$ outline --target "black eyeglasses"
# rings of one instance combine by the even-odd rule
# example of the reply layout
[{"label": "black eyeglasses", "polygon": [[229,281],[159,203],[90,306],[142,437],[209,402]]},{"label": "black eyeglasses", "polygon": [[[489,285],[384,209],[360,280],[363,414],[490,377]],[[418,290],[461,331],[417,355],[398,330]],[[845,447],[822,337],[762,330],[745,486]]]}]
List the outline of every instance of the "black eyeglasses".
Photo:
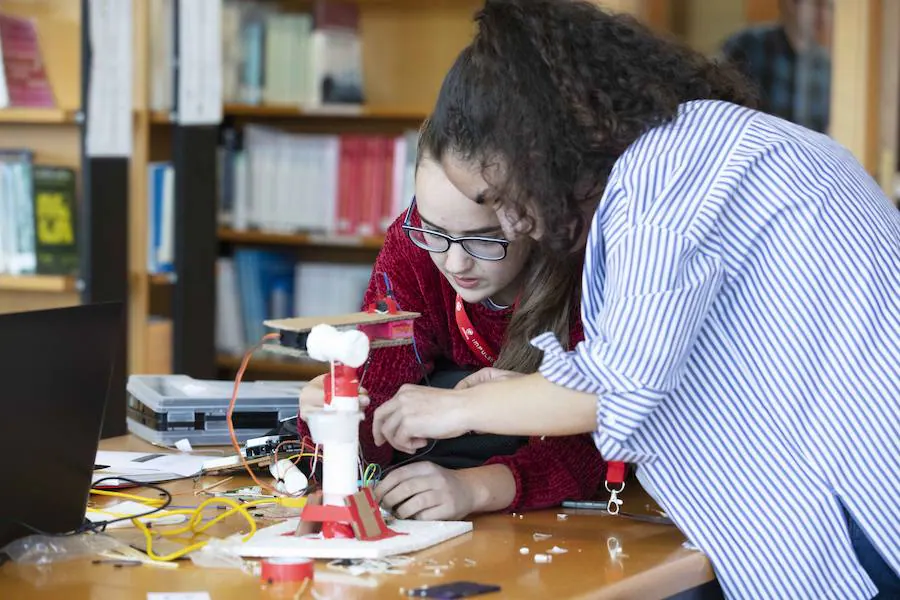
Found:
[{"label": "black eyeglasses", "polygon": [[415,227],[410,224],[412,211],[416,203],[415,197],[413,197],[403,222],[402,227],[411,241],[417,246],[429,252],[438,253],[447,252],[453,243],[458,243],[470,255],[478,260],[499,261],[506,257],[509,241],[503,239],[475,236],[454,237],[441,232]]}]

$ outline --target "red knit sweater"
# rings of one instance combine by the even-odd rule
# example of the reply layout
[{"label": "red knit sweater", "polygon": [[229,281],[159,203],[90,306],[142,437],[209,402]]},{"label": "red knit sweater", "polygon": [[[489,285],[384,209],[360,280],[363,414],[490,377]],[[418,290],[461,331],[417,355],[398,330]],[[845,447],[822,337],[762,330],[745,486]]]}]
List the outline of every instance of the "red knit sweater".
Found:
[{"label": "red knit sweater", "polygon": [[[429,373],[438,359],[447,359],[462,369],[477,370],[483,366],[459,332],[454,313],[455,291],[434,265],[427,253],[412,244],[401,229],[402,219],[397,219],[388,230],[383,248],[377,257],[363,306],[384,294],[384,273],[388,276],[397,302],[403,310],[422,313],[415,322],[414,333],[418,352]],[[516,495],[508,510],[526,510],[555,506],[567,499],[585,499],[595,494],[605,470],[605,464],[589,435],[534,438],[512,455],[494,457],[484,464],[505,464],[511,471],[516,481]],[[391,398],[403,384],[421,382],[423,369],[418,363],[411,345],[373,350],[362,383],[371,399],[360,432],[361,449],[366,460],[388,467],[394,451],[388,444],[378,447],[373,443],[372,418],[375,409]],[[474,327],[493,348],[501,347],[511,310],[493,310],[479,304],[467,306],[467,312]],[[582,341],[581,319],[571,333],[573,342]],[[302,420],[298,425],[301,438],[310,434]]]}]

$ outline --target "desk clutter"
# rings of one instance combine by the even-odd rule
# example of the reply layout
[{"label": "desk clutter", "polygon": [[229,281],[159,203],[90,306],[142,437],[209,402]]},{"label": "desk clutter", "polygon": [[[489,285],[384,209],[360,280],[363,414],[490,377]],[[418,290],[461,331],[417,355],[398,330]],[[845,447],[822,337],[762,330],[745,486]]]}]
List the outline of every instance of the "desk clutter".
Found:
[{"label": "desk clutter", "polygon": [[[26,522],[32,534],[18,538],[0,549],[18,568],[88,559],[95,568],[177,570],[187,564],[200,569],[229,570],[235,577],[253,577],[263,589],[277,589],[280,597],[340,598],[350,594],[350,588],[382,586],[391,580],[385,576],[401,576],[400,594],[413,597],[457,598],[501,591],[497,581],[474,582],[481,577],[497,577],[491,566],[476,567],[496,554],[539,575],[566,555],[577,556],[583,550],[554,535],[553,525],[543,522],[540,531],[528,532],[526,546],[519,542],[482,551],[476,560],[456,550],[471,547],[472,521],[399,520],[379,505],[373,491],[381,476],[380,465],[366,463],[359,449],[360,387],[357,371],[367,360],[371,348],[411,343],[411,320],[419,316],[376,305],[371,312],[331,319],[328,324],[295,318],[266,324],[276,330],[247,352],[234,382],[206,381],[183,376],[132,376],[128,383],[129,428],[133,437],[152,445],[94,452],[89,499],[82,524],[72,529],[39,529]],[[277,345],[291,355],[302,355],[330,364],[323,382],[324,407],[305,416],[312,438],[286,433],[281,423],[297,415],[302,382],[241,383],[242,375],[254,351]],[[626,555],[614,535],[607,540],[610,567],[618,578]],[[155,592],[147,597],[176,599],[210,597],[209,591],[188,594]],[[499,516],[518,529],[524,514]],[[564,528],[568,513],[551,515],[552,523]],[[230,444],[230,450],[210,447]]]},{"label": "desk clutter", "polygon": [[[378,480],[378,465],[366,465],[359,451],[360,393],[357,371],[368,359],[370,347],[411,343],[411,322],[418,314],[374,310],[320,324],[295,319],[266,324],[280,332],[269,334],[247,353],[235,382],[202,381],[183,376],[132,376],[128,382],[128,427],[132,434],[166,451],[154,452],[97,451],[84,526],[63,536],[31,535],[13,542],[3,550],[16,562],[40,564],[91,555],[97,564],[177,568],[182,558],[204,568],[236,568],[259,577],[263,586],[299,585],[296,598],[306,592],[315,575],[312,559],[329,559],[331,570],[343,569],[352,578],[368,573],[390,573],[412,564],[405,554],[429,548],[472,531],[472,522],[399,520],[380,508],[371,489]],[[267,435],[283,421],[298,415],[300,384],[288,382],[241,384],[242,374],[254,351],[274,344],[330,364],[323,409],[308,416],[312,440],[289,435]],[[182,502],[164,484],[177,485],[192,481],[194,501]],[[231,480],[248,476],[255,485],[226,486]],[[205,448],[230,443],[233,454]],[[221,477],[218,481],[200,484],[206,475]],[[137,492],[138,487],[154,489],[156,496]]]}]

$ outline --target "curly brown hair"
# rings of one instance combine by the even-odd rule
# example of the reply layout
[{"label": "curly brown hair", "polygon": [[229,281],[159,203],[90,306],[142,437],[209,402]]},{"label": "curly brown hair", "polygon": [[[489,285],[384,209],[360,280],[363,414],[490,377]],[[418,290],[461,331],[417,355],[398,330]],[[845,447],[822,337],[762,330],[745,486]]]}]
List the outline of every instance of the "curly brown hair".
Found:
[{"label": "curly brown hair", "polygon": [[675,118],[680,104],[697,99],[717,99],[755,108],[757,99],[755,89],[735,67],[715,62],[674,40],[657,35],[628,15],[610,13],[585,0],[488,0],[475,17],[477,32],[473,41],[461,53],[444,79],[433,114],[424,126],[430,141],[430,152],[439,161],[449,154],[464,161],[479,162],[485,175],[492,166],[503,165],[499,171],[492,169],[485,200],[501,203],[514,218],[523,220],[527,232],[539,221],[543,232],[541,241],[549,252],[570,252],[600,198],[616,159],[643,133]]}]

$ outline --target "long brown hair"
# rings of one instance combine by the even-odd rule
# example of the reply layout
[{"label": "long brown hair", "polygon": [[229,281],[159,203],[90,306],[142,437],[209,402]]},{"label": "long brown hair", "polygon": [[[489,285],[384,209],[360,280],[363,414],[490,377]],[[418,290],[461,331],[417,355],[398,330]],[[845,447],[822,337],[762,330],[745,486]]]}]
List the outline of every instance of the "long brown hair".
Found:
[{"label": "long brown hair", "polygon": [[582,268],[582,254],[570,253],[558,260],[546,254],[535,244],[532,253],[533,260],[529,262],[518,305],[511,318],[500,354],[494,367],[524,373],[536,372],[542,360],[542,352],[530,344],[530,340],[547,331],[552,331],[567,349],[571,343],[570,334],[580,309],[580,288]]},{"label": "long brown hair", "polygon": [[[569,347],[571,332],[580,311],[580,286],[584,252],[549,254],[532,242],[531,255],[525,266],[525,274],[516,307],[511,317],[500,352],[494,367],[522,373],[531,373],[537,371],[542,359],[542,352],[530,344],[530,340],[536,336],[549,331],[554,333],[564,347]],[[426,157],[433,159],[432,147],[435,139],[430,121],[426,121],[420,130],[416,161],[417,168]]]}]

